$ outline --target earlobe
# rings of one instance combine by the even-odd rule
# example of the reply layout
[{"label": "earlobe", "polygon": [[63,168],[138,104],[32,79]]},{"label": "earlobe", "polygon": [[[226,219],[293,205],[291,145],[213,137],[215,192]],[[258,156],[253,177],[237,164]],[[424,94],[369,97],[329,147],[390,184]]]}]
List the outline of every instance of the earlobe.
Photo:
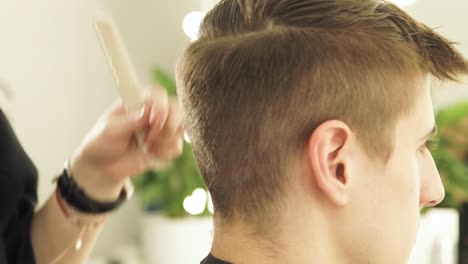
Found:
[{"label": "earlobe", "polygon": [[319,190],[335,204],[338,206],[343,206],[347,203],[348,195],[347,188],[350,176],[347,169],[348,155],[345,147],[350,140],[352,133],[348,126],[343,122],[335,120],[331,120],[323,123],[318,127],[314,131],[310,138],[307,151],[308,157],[312,171],[312,176]]}]

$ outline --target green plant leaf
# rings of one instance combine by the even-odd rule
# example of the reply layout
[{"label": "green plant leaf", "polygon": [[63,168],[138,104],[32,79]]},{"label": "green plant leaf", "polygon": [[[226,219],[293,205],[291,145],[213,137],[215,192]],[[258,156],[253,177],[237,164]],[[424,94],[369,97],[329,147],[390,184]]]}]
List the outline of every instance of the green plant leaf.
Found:
[{"label": "green plant leaf", "polygon": [[153,70],[153,76],[155,83],[166,89],[169,95],[173,96],[177,95],[177,92],[176,83],[172,76],[160,68],[157,68]]}]

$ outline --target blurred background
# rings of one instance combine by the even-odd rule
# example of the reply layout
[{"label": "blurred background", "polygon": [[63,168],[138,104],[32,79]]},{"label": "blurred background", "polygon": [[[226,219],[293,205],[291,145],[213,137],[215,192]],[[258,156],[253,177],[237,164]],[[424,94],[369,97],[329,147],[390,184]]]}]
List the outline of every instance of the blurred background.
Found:
[{"label": "blurred background", "polygon": [[[62,165],[100,114],[117,96],[114,80],[93,28],[93,19],[96,15],[107,14],[113,18],[123,38],[142,84],[146,86],[159,85],[167,88],[170,93],[174,93],[173,71],[177,58],[196,35],[198,24],[204,13],[218,1],[212,0],[164,1],[160,0],[90,0],[70,1],[48,0],[37,1],[15,0],[0,0],[0,106],[7,114],[25,148],[36,164],[40,172],[39,199],[41,205],[53,190],[51,180],[61,170]],[[181,158],[163,170],[142,175],[135,183],[138,195],[113,216],[100,237],[89,263],[197,263],[210,249],[212,225],[210,200],[190,154],[190,145],[186,141],[186,148]],[[447,197],[440,209],[424,212],[420,234],[410,263],[468,263],[467,211],[468,187],[468,77],[459,84],[438,84],[433,90],[435,108],[439,113],[437,117],[441,133],[441,149],[434,153],[447,189]],[[460,44],[459,49],[468,57],[468,1],[454,0],[394,0],[417,18]]]}]

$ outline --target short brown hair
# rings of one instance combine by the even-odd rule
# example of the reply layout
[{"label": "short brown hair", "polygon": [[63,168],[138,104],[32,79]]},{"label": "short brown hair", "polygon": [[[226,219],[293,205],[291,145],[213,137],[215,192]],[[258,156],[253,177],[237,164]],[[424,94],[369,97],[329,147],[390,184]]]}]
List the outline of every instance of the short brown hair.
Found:
[{"label": "short brown hair", "polygon": [[292,160],[298,157],[315,128],[326,120],[337,119],[347,123],[357,135],[367,152],[383,159],[391,154],[393,129],[399,117],[410,110],[419,91],[415,87],[415,79],[428,73],[442,80],[455,80],[459,74],[468,73],[468,63],[450,42],[425,25],[415,20],[394,4],[384,1],[360,0],[223,0],[209,12],[202,23],[198,40],[187,48],[177,67],[178,83],[187,132],[191,140],[198,165],[210,191],[217,214],[227,219],[233,216],[243,217],[250,222],[264,221],[269,215],[277,213],[276,203],[284,192]]}]

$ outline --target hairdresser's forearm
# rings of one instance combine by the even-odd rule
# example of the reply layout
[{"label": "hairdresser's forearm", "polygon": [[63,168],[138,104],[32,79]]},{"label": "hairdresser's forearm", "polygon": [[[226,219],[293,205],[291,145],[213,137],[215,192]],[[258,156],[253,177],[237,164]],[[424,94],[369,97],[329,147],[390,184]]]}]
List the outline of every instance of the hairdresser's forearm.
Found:
[{"label": "hairdresser's forearm", "polygon": [[63,214],[55,197],[52,195],[47,202],[34,216],[31,233],[32,244],[37,264],[49,264],[62,254],[66,254],[56,263],[79,264],[84,263],[86,259],[89,255],[102,226],[87,231],[83,237],[81,250],[75,251],[75,246],[80,230],[80,228],[72,224]]},{"label": "hairdresser's forearm", "polygon": [[[61,208],[56,196],[52,195],[47,202],[34,216],[32,228],[32,237],[33,247],[36,258],[37,264],[53,264],[50,262],[62,254],[66,254],[56,263],[77,264],[84,263],[92,249],[98,234],[108,215],[98,215],[100,224],[95,228],[87,228],[82,238],[82,246],[80,250],[75,250],[75,245],[82,231],[82,227],[78,226],[70,221],[65,215]],[[78,154],[71,162],[71,172],[75,180],[78,184],[91,198],[101,201],[113,201],[117,199],[122,188],[123,182],[112,182],[106,181],[104,175],[91,167]],[[78,213],[79,219],[92,219],[96,220],[95,216],[82,213]],[[67,205],[64,200],[58,197],[64,205]]]}]

